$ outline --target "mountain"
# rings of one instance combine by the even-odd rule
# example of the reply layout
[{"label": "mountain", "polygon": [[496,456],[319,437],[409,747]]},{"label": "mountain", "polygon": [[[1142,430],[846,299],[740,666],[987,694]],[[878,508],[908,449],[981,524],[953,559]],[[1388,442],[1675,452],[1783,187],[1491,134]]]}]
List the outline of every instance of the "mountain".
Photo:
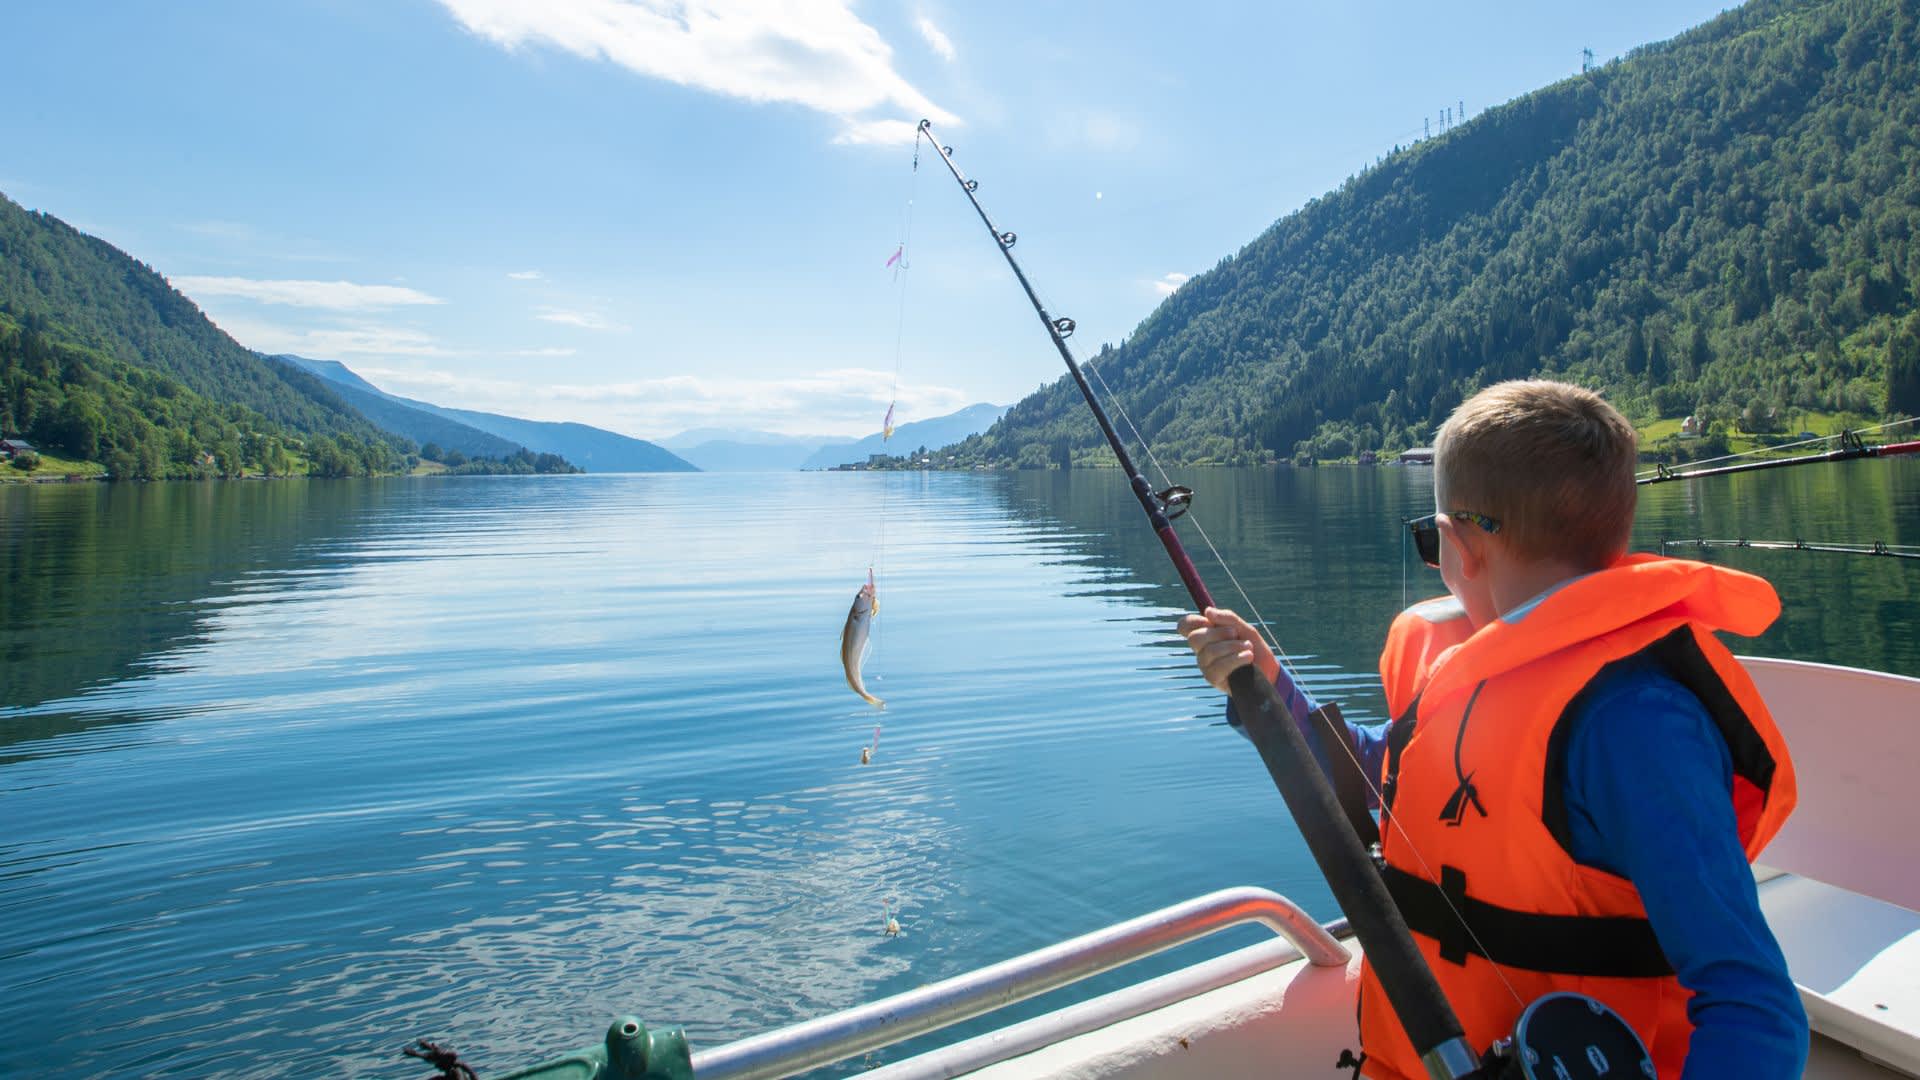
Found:
[{"label": "mountain", "polygon": [[[378,389],[337,361],[317,361],[288,355],[285,359],[328,380],[338,390],[358,401],[361,394],[407,410],[408,414],[389,412],[395,423],[405,423],[426,432],[427,419],[458,426],[444,429],[448,438],[470,440],[479,435],[503,441],[511,447],[558,455],[590,472],[652,472],[697,471],[693,465],[657,445],[579,423],[534,421],[483,412],[449,408],[394,395]],[[422,444],[431,440],[449,448],[461,448],[443,438],[425,439],[409,435]]]},{"label": "mountain", "polygon": [[313,359],[291,354],[272,354],[268,358],[287,364],[292,364],[320,377],[333,384],[336,390],[343,387],[385,396],[384,392],[338,361]]},{"label": "mountain", "polygon": [[737,428],[701,428],[685,430],[661,442],[704,471],[775,471],[829,468],[838,464],[866,461],[871,454],[886,452],[900,455],[920,446],[946,446],[983,430],[1006,411],[1004,406],[977,404],[949,415],[901,425],[890,440],[883,441],[878,433],[857,441],[830,436],[791,435]]},{"label": "mountain", "polygon": [[805,445],[816,447],[836,441],[836,437],[824,435],[794,435],[749,429],[708,427],[689,429],[658,441],[659,445],[676,452],[694,448],[712,442],[724,442],[748,445],[782,446]]},{"label": "mountain", "polygon": [[798,469],[809,455],[824,445],[837,441],[837,437],[822,435],[795,435],[737,428],[706,427],[686,430],[663,440],[659,443],[705,471],[782,471]]},{"label": "mountain", "polygon": [[426,406],[432,411],[503,438],[518,442],[533,450],[558,454],[592,472],[668,472],[699,471],[694,465],[653,443],[579,423],[534,421],[475,411]]},{"label": "mountain", "polygon": [[[1400,150],[1284,219],[1170,296],[1119,345],[1100,350],[1102,375],[1164,460],[1234,462],[1421,446],[1463,396],[1494,380],[1542,373],[1599,387],[1635,421],[1695,414],[1720,424],[1805,411],[1869,417],[1920,410],[1920,138],[1920,24],[1910,0],[1756,0],[1677,37],[1494,108],[1447,133]],[[1063,454],[1110,461],[1072,383],[1064,378],[1015,405],[994,428],[956,448],[962,463],[1042,464]]]},{"label": "mountain", "polygon": [[817,449],[800,464],[802,468],[830,468],[836,465],[865,462],[872,454],[904,455],[917,447],[943,447],[960,441],[987,429],[1008,411],[1008,406],[978,403],[944,416],[903,424],[896,428],[890,440],[877,433],[855,442],[834,444]]},{"label": "mountain", "polygon": [[114,477],[235,475],[244,467],[277,471],[291,464],[289,448],[302,448],[322,473],[384,471],[399,463],[393,441],[314,375],[267,362],[232,340],[149,266],[46,213],[31,212],[0,196],[0,432],[27,435],[38,444],[65,457],[104,462]]},{"label": "mountain", "polygon": [[710,440],[676,451],[680,456],[705,471],[786,471],[799,469],[830,437],[800,439],[790,442],[743,441],[723,439]]},{"label": "mountain", "polygon": [[471,457],[505,458],[522,449],[522,445],[385,394],[337,361],[318,361],[290,354],[279,354],[269,359],[306,370],[329,381],[335,393],[382,429],[411,440],[422,447],[432,444]]}]

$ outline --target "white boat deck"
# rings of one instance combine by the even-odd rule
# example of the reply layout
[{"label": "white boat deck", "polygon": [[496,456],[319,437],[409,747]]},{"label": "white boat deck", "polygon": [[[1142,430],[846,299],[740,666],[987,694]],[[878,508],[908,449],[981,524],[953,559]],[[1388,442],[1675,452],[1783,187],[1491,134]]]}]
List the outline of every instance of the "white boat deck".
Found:
[{"label": "white boat deck", "polygon": [[[1920,760],[1920,680],[1856,670],[1775,660],[1746,660],[1793,751],[1800,786],[1798,809],[1763,857],[1773,868],[1757,870],[1762,906],[1788,960],[1814,1032],[1806,1076],[1821,1078],[1920,1077],[1920,868],[1909,823],[1887,809],[1904,804],[1912,763]],[[1357,961],[1346,970],[1295,962],[1149,1010],[1154,983],[1142,984],[878,1071],[885,1080],[971,1075],[993,1080],[1038,1076],[1140,1080],[1181,1077],[1328,1077],[1342,1050],[1355,1043],[1354,986]],[[1025,1045],[1038,1048],[1007,1058],[1006,1052]]]},{"label": "white boat deck", "polygon": [[[1314,968],[1299,960],[1236,983],[1070,1038],[1043,1042],[1041,1049],[964,1074],[988,1080],[1043,1076],[1090,1080],[1171,1080],[1182,1077],[1328,1077],[1343,1048],[1355,1046],[1354,985],[1357,969]],[[1761,885],[1762,903],[1786,953],[1815,1031],[1806,1076],[1839,1080],[1920,1075],[1920,914],[1777,872]],[[950,1063],[985,1054],[1001,1037],[1042,1036],[1045,1026],[1072,1019],[1064,1010],[949,1049]],[[919,1058],[873,1073],[877,1080],[910,1080],[963,1073],[928,1070]],[[1135,986],[1075,1007],[1086,1013],[1126,1014]]]}]

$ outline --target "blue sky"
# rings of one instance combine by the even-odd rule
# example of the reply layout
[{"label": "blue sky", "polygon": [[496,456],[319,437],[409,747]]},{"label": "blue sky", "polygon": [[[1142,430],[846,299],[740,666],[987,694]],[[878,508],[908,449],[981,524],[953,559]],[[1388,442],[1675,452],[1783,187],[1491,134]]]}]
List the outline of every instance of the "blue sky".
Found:
[{"label": "blue sky", "polygon": [[[450,405],[582,421],[650,439],[709,425],[850,436],[872,432],[897,388],[902,423],[985,400],[1006,404],[1059,375],[1058,360],[970,209],[934,159],[912,174],[913,122],[933,116],[1054,311],[1077,319],[1082,354],[1124,337],[1184,276],[1200,272],[1462,102],[1467,116],[1577,71],[1583,46],[1603,60],[1709,19],[1725,5],[1686,1],[1240,4],[786,0],[209,0],[173,4],[69,0],[8,10],[0,193],[108,239],[166,275],[245,346],[342,361],[388,390]],[[910,270],[897,278],[882,265],[911,226]]]}]

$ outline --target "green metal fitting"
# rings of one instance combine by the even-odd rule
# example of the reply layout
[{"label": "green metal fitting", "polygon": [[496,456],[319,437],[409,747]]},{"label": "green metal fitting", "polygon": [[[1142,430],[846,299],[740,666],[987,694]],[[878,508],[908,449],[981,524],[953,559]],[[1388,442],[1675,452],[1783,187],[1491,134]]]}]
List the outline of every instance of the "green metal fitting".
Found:
[{"label": "green metal fitting", "polygon": [[531,1067],[501,1076],[497,1080],[694,1080],[690,1049],[683,1028],[677,1027],[651,1032],[638,1017],[626,1016],[618,1019],[610,1026],[603,1044],[583,1048]]}]

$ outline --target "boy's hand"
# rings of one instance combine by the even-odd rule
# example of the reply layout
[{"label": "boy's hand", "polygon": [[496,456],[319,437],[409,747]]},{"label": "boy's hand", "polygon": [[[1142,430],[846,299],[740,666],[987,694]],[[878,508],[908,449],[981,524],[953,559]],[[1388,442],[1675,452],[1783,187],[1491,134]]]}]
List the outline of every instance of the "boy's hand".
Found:
[{"label": "boy's hand", "polygon": [[1204,614],[1191,614],[1182,618],[1177,628],[1196,655],[1197,662],[1208,683],[1221,692],[1228,692],[1228,676],[1241,667],[1253,662],[1270,681],[1278,674],[1278,663],[1271,649],[1253,627],[1230,609],[1208,608]]}]

